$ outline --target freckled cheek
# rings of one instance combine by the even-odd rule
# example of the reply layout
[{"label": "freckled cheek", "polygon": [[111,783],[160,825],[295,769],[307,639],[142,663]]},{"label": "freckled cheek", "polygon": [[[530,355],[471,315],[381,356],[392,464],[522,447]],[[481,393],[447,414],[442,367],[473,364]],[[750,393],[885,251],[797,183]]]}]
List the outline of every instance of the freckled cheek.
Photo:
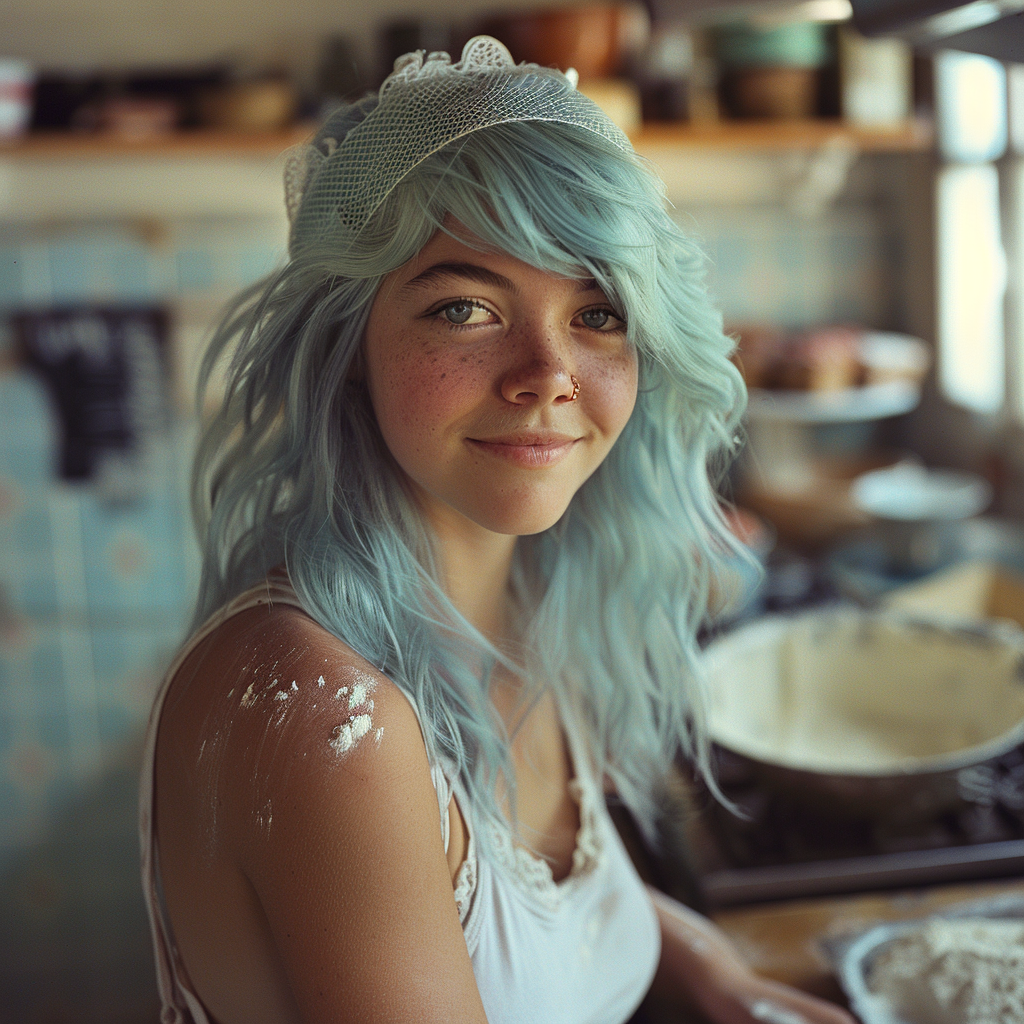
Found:
[{"label": "freckled cheek", "polygon": [[474,366],[452,357],[424,355],[393,363],[379,373],[373,392],[375,407],[382,430],[390,443],[399,439],[389,436],[397,431],[404,435],[403,446],[418,447],[415,440],[434,435],[467,411],[480,398],[481,390],[488,386]]},{"label": "freckled cheek", "polygon": [[638,379],[638,367],[635,352],[631,349],[619,356],[607,359],[597,359],[580,366],[580,376],[581,392],[588,392],[590,400],[588,404],[594,418],[604,431],[617,434],[628,420],[636,402]]}]

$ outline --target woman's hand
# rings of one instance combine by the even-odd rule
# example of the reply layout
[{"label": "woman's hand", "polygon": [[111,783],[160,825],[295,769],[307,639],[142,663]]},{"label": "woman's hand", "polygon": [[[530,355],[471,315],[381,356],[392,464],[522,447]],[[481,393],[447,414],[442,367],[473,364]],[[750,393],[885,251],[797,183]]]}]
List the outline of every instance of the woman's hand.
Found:
[{"label": "woman's hand", "polygon": [[777,982],[761,978],[752,971],[723,933],[708,919],[652,888],[650,895],[660,922],[662,938],[662,954],[655,982],[655,994],[682,1000],[694,1006],[715,1024],[855,1024],[854,1018],[840,1007]]},{"label": "woman's hand", "polygon": [[854,1020],[848,1012],[833,1003],[815,997],[784,984],[759,977],[747,968],[741,973],[716,987],[711,982],[699,1004],[705,1015],[716,1024],[854,1024]]}]

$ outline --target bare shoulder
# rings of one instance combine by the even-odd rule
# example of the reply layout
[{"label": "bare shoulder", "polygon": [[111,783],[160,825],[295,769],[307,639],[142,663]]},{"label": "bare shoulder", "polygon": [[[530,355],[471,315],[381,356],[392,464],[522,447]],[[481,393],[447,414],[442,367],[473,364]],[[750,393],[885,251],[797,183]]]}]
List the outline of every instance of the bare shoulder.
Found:
[{"label": "bare shoulder", "polygon": [[[392,681],[296,608],[253,608],[225,622],[185,660],[172,684],[160,729],[157,769],[157,823],[167,903],[186,967],[207,1006],[219,1020],[411,1020],[421,1006],[437,1007],[421,1019],[477,1019],[482,1012],[457,914],[441,836],[438,805],[418,719],[406,698]],[[396,975],[407,980],[400,987],[386,981]]]},{"label": "bare shoulder", "polygon": [[414,770],[426,764],[422,734],[411,704],[391,680],[298,608],[280,605],[252,608],[231,617],[200,643],[179,668],[165,704],[160,733],[161,756],[178,761],[178,770],[198,781],[212,767],[220,783],[226,773],[239,775],[247,784],[262,781],[276,785],[291,775],[328,772],[335,788],[352,772],[373,766],[382,771]]},{"label": "bare shoulder", "polygon": [[180,667],[171,685],[161,719],[157,758],[158,820],[162,825],[174,814],[202,827],[191,831],[192,856],[231,855],[242,863],[263,853],[278,834],[289,835],[288,818],[308,815],[313,821],[356,815],[367,805],[385,806],[390,793],[418,793],[436,816],[437,810],[421,728],[409,701],[391,680],[298,608],[282,605],[253,607],[230,618],[200,643]]}]

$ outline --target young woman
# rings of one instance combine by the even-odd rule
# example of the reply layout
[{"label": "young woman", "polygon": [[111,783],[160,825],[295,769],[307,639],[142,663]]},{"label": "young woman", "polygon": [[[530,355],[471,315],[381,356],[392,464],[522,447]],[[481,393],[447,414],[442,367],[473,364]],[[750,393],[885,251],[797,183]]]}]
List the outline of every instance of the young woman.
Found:
[{"label": "young woman", "polygon": [[514,65],[498,42],[478,37],[454,66],[444,54],[406,56],[377,95],[338,112],[288,171],[287,191],[293,224],[288,265],[241,299],[216,336],[205,371],[228,359],[226,400],[200,443],[194,487],[206,553],[195,633],[172,667],[153,713],[142,793],[141,832],[165,1022],[625,1022],[655,980],[723,1024],[845,1024],[842,1010],[755,977],[708,921],[642,886],[607,816],[603,792],[614,789],[651,833],[658,782],[681,746],[701,756],[695,630],[705,613],[717,559],[728,544],[708,477],[709,461],[730,450],[744,397],[725,336],[700,284],[700,256],[666,216],[661,188],[618,130],[557,71]]}]

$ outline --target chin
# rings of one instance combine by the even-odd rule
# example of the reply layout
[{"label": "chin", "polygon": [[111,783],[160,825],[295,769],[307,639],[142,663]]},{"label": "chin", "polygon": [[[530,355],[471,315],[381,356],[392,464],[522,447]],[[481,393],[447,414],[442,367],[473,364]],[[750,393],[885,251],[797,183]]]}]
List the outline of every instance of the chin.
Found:
[{"label": "chin", "polygon": [[521,503],[517,504],[510,502],[505,508],[482,510],[470,517],[480,526],[494,533],[516,536],[528,536],[541,533],[551,528],[562,516],[568,506],[568,502],[560,503],[553,507],[524,508]]}]

